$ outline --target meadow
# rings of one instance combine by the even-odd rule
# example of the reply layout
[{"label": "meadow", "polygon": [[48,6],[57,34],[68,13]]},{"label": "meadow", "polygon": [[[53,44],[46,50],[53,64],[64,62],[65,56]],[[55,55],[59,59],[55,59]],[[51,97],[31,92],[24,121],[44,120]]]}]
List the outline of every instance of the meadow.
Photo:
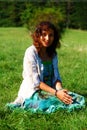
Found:
[{"label": "meadow", "polygon": [[[84,109],[74,111],[69,113],[70,112],[62,111],[58,111],[54,113],[50,114],[36,113],[34,114],[30,112],[24,111],[13,111],[9,110],[5,107],[6,103],[13,101],[16,98],[20,85],[22,81],[22,65],[23,61],[24,53],[27,47],[28,47],[32,44],[32,40],[30,36],[30,34],[26,28],[13,28],[9,27],[11,28],[0,28],[0,130],[87,130],[87,107],[83,108]],[[62,78],[63,86],[68,89],[72,91],[80,94],[84,96],[86,101],[86,107],[87,105],[87,31],[77,30],[67,29],[63,35],[62,39],[61,40],[61,48],[56,50],[58,54],[59,60],[59,65],[60,73]]]}]

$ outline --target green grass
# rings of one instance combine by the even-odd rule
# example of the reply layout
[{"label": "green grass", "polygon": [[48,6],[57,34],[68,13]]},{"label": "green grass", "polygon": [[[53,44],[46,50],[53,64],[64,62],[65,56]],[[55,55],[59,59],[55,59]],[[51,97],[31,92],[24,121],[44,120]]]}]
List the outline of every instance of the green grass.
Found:
[{"label": "green grass", "polygon": [[[83,109],[79,111],[75,111],[70,113],[68,113],[64,111],[58,111],[54,113],[50,114],[45,114],[39,113],[33,114],[29,112],[25,111],[11,111],[6,109],[5,106],[7,102],[11,102],[12,101],[16,98],[18,90],[22,80],[22,65],[24,53],[26,48],[32,44],[32,40],[29,35],[28,31],[24,28],[0,28],[0,129],[3,130],[87,130],[87,108]],[[64,87],[70,90],[81,94],[85,96],[86,102],[87,105],[87,31],[75,30],[66,30],[66,31],[61,41],[62,45],[61,49],[57,50],[59,58],[59,67]]]}]

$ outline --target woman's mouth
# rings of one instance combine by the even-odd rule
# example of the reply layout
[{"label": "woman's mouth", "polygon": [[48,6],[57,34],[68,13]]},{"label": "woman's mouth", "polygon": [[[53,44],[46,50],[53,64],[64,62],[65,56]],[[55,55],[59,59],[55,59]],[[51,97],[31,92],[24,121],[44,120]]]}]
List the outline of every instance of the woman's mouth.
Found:
[{"label": "woman's mouth", "polygon": [[45,42],[46,45],[49,45],[49,42]]}]

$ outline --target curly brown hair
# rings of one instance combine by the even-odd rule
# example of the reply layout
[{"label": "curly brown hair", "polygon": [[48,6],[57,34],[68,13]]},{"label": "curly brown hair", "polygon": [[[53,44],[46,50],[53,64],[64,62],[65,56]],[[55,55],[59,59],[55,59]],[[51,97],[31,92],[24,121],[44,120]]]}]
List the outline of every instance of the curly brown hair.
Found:
[{"label": "curly brown hair", "polygon": [[33,40],[34,42],[33,43],[36,48],[39,54],[41,46],[40,37],[42,34],[43,29],[45,31],[46,31],[50,29],[52,29],[54,32],[54,40],[51,46],[47,47],[46,51],[49,57],[52,57],[55,53],[56,55],[56,49],[57,47],[60,48],[60,44],[61,46],[59,39],[60,41],[61,36],[59,30],[58,31],[57,27],[53,26],[55,25],[53,24],[48,21],[44,21],[42,22],[37,26],[35,31],[32,35]]}]

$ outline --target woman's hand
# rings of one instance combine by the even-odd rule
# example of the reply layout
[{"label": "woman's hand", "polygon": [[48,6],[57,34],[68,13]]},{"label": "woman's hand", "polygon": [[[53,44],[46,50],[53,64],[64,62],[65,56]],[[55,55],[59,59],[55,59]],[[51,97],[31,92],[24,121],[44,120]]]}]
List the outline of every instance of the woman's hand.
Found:
[{"label": "woman's hand", "polygon": [[71,96],[69,95],[67,90],[66,89],[62,89],[62,90],[57,91],[56,95],[60,100],[66,104],[71,104],[73,101]]}]

